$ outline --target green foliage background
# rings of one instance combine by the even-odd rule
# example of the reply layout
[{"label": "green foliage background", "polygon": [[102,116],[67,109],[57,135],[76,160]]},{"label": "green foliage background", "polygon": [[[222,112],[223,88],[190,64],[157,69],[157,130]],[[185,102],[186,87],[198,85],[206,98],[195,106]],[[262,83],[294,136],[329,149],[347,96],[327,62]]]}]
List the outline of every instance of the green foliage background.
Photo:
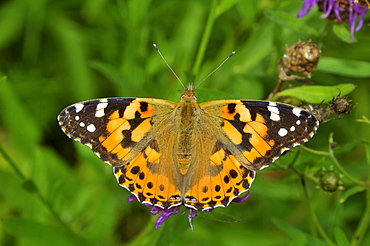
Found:
[{"label": "green foliage background", "polygon": [[[369,170],[368,146],[370,139],[368,123],[355,121],[365,116],[370,117],[369,79],[370,75],[370,29],[366,24],[356,35],[357,42],[351,43],[346,26],[334,26],[313,9],[309,15],[300,19],[294,18],[303,1],[272,1],[212,0],[206,1],[110,0],[16,0],[2,2],[0,6],[0,96],[0,210],[0,244],[7,245],[134,245],[370,245],[368,227],[370,219]],[[246,202],[217,209],[210,214],[201,213],[193,220],[194,232],[190,231],[186,216],[173,216],[159,229],[154,228],[155,217],[150,215],[149,208],[136,202],[125,202],[130,193],[118,185],[112,174],[112,168],[100,161],[88,148],[70,140],[60,131],[56,117],[63,108],[75,102],[101,97],[153,97],[178,101],[182,88],[151,45],[156,43],[168,61],[182,80],[198,82],[220,64],[234,49],[237,53],[223,67],[203,83],[197,91],[200,102],[215,99],[266,99],[278,81],[276,63],[285,52],[285,45],[311,39],[322,48],[322,57],[318,72],[314,73],[311,80],[317,85],[334,86],[348,82],[358,86],[349,96],[357,106],[350,115],[344,115],[341,119],[322,124],[316,136],[303,148],[295,148],[269,168],[259,171],[251,189],[251,196]],[[321,166],[328,170],[332,165],[337,173],[347,172],[354,180],[345,175],[342,179],[344,190],[328,193],[316,188]],[[329,137],[332,132],[337,146],[334,152],[340,166],[336,165],[329,153]],[[358,234],[364,236],[362,243],[355,239]],[[331,99],[337,92],[325,95]],[[289,165],[295,160],[294,169]],[[365,24],[370,20],[367,14]]]}]

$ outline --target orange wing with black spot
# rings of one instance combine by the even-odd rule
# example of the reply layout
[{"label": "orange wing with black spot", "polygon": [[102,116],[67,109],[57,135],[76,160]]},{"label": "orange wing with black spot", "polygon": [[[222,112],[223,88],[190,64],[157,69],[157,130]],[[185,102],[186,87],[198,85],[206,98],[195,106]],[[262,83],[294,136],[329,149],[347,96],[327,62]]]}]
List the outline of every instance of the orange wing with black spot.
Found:
[{"label": "orange wing with black spot", "polygon": [[183,201],[181,193],[178,187],[178,179],[175,178],[172,172],[171,162],[160,162],[162,155],[159,150],[159,147],[156,140],[152,140],[146,148],[126,165],[118,167],[114,167],[114,173],[119,184],[135,195],[141,203],[159,206],[163,208],[168,208],[172,206],[181,205]]},{"label": "orange wing with black spot", "polygon": [[190,187],[185,193],[184,197],[186,206],[199,210],[203,210],[212,209],[216,207],[226,207],[237,197],[249,189],[255,177],[255,172],[243,166],[229,150],[229,146],[225,146],[224,144],[217,140],[217,135],[211,136],[216,140],[212,142],[208,142],[209,145],[213,146],[211,153],[204,158],[201,159],[203,163],[194,167],[195,170],[193,176],[190,181]]},{"label": "orange wing with black spot", "polygon": [[[167,208],[183,202],[178,187],[179,179],[175,180],[172,170],[173,162],[163,158],[163,153],[167,139],[161,132],[174,132],[170,125],[164,126],[160,125],[173,111],[176,104],[165,100],[156,99],[122,98],[104,98],[106,99],[91,100],[72,105],[63,110],[58,117],[59,124],[67,136],[88,146],[103,160],[114,167],[114,173],[120,185],[124,187],[136,196],[140,202]],[[171,153],[172,148],[168,148],[167,153]],[[160,144],[156,141],[157,136],[160,140]]]},{"label": "orange wing with black spot", "polygon": [[243,166],[253,170],[258,170],[268,166],[286,151],[298,145],[308,141],[317,131],[319,124],[318,120],[311,114],[301,109],[289,105],[265,101],[221,100],[223,101],[211,101],[200,104],[200,106],[207,116],[214,118],[214,122],[219,122],[223,135],[220,139],[232,154]]},{"label": "orange wing with black spot", "polygon": [[113,166],[120,166],[126,164],[139,154],[148,144],[151,139],[151,133],[155,127],[155,118],[159,120],[173,110],[176,104],[165,100],[155,99],[121,98],[104,98],[102,99],[92,100],[79,103],[69,106],[60,113],[58,117],[58,121],[62,129],[67,136],[88,146],[104,161]]}]

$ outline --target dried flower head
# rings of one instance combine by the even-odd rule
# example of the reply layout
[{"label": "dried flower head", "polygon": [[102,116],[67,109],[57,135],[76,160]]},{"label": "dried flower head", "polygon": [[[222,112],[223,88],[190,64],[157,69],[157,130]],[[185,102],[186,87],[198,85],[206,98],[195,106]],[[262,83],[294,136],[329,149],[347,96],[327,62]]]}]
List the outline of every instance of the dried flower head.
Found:
[{"label": "dried flower head", "polygon": [[315,43],[313,43],[309,40],[310,41],[300,41],[291,46],[286,46],[286,53],[283,57],[282,60],[284,72],[288,75],[292,73],[298,73],[310,77],[311,73],[317,70],[317,65],[320,57],[321,51]]},{"label": "dried flower head", "polygon": [[347,96],[341,98],[339,94],[336,98],[333,98],[333,99],[329,104],[328,110],[337,114],[339,117],[340,118],[342,114],[349,114],[351,111],[355,106],[351,105],[352,100],[349,100]]}]

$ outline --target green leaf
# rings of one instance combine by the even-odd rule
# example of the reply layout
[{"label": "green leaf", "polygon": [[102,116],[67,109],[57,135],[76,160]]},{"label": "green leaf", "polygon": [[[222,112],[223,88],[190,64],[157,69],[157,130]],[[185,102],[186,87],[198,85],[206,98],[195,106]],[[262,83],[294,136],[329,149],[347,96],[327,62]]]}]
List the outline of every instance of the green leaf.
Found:
[{"label": "green leaf", "polygon": [[25,239],[25,244],[36,245],[43,246],[43,245],[47,246],[52,245],[56,246],[71,245],[85,245],[84,241],[76,236],[60,228],[52,226],[39,223],[32,220],[19,218],[8,218],[3,221],[4,228],[11,235]]},{"label": "green leaf", "polygon": [[303,234],[294,238],[293,239],[289,244],[289,246],[306,246],[307,244],[307,237]]},{"label": "green leaf", "polygon": [[348,239],[343,230],[339,227],[335,227],[334,232],[334,236],[338,246],[350,246],[350,243]]},{"label": "green leaf", "polygon": [[334,74],[341,75],[358,78],[363,78],[370,77],[370,64],[369,62],[353,60],[328,57],[321,57],[318,65],[318,69],[322,72],[326,72]]},{"label": "green leaf", "polygon": [[24,181],[22,185],[22,187],[26,190],[31,193],[36,193],[38,190],[34,182],[32,181],[34,180],[29,179],[25,181]]},{"label": "green leaf", "polygon": [[1,32],[0,39],[0,47],[3,48],[10,43],[15,41],[18,36],[20,36],[21,31],[25,22],[23,21],[26,17],[27,10],[22,2],[13,1],[7,4],[3,4],[0,13],[1,18],[0,19],[0,28]]},{"label": "green leaf", "polygon": [[351,35],[348,29],[343,25],[333,25],[333,31],[336,36],[344,42],[349,43],[353,43],[354,41],[352,40]]},{"label": "green leaf", "polygon": [[318,34],[317,30],[308,26],[309,25],[304,25],[303,21],[297,18],[291,13],[281,11],[271,10],[265,10],[264,15],[272,21],[281,25],[289,28],[293,30],[298,33],[307,34],[314,35],[312,36],[317,36]]},{"label": "green leaf", "polygon": [[316,104],[320,103],[324,100],[326,101],[330,101],[340,93],[341,96],[347,95],[354,90],[356,86],[353,84],[341,84],[333,86],[303,86],[291,88],[287,89],[276,94],[276,97],[287,96],[293,97],[302,100],[306,101],[308,103]]},{"label": "green leaf", "polygon": [[4,85],[7,78],[8,77],[4,76],[0,78],[0,91],[2,89],[3,85]]},{"label": "green leaf", "polygon": [[236,223],[241,221],[241,220],[235,217],[228,214],[214,210],[210,212],[200,212],[196,214],[200,217],[206,218],[210,220],[222,222],[227,223]]},{"label": "green leaf", "polygon": [[[34,155],[37,145],[40,141],[42,135],[41,130],[38,126],[37,121],[37,117],[32,113],[26,105],[30,103],[22,99],[16,89],[16,84],[8,80],[7,83],[3,83],[2,89],[0,95],[0,109],[2,121],[3,126],[7,127],[8,132],[13,139],[17,140],[18,148],[23,150],[27,153],[29,153],[30,157]],[[23,141],[18,141],[19,138]]]},{"label": "green leaf", "polygon": [[280,219],[276,218],[272,218],[272,222],[279,228],[292,238],[295,238],[300,237],[303,235],[308,238],[306,246],[307,245],[318,246],[323,246],[327,245],[325,242],[320,239],[319,239],[308,234],[297,228],[290,225],[284,221]]},{"label": "green leaf", "polygon": [[361,192],[365,190],[365,188],[361,186],[355,186],[353,187],[352,187],[341,194],[339,201],[341,203],[343,203],[351,196]]},{"label": "green leaf", "polygon": [[216,17],[220,16],[222,14],[227,11],[239,2],[239,0],[223,0],[219,2],[219,4],[216,9]]}]

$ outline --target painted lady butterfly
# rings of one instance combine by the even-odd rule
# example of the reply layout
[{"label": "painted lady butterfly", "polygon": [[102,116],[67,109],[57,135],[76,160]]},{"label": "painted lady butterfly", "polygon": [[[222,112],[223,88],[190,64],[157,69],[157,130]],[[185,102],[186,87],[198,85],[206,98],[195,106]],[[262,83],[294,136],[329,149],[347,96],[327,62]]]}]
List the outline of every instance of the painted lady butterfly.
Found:
[{"label": "painted lady butterfly", "polygon": [[318,129],[319,123],[313,115],[299,108],[284,104],[264,101],[222,100],[206,102],[199,105],[196,101],[197,97],[192,86],[188,86],[187,90],[182,95],[179,104],[160,99],[130,98],[108,98],[86,101],[72,105],[63,110],[58,117],[59,124],[67,136],[88,146],[103,160],[114,167],[114,173],[120,185],[130,191],[141,203],[158,206],[165,209],[181,205],[197,210],[207,210],[217,207],[227,207],[232,200],[248,190],[255,176],[255,171],[267,167],[286,151],[310,139]]}]

